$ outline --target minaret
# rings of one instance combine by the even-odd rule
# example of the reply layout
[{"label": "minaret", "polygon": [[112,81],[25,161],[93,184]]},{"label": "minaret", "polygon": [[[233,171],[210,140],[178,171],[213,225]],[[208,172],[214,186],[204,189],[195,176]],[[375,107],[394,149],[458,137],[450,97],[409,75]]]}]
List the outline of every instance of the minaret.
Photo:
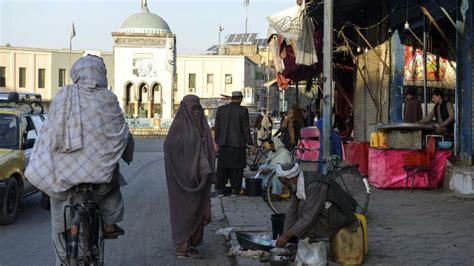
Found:
[{"label": "minaret", "polygon": [[142,11],[150,12],[149,11],[147,5],[147,0],[141,0],[141,7]]}]

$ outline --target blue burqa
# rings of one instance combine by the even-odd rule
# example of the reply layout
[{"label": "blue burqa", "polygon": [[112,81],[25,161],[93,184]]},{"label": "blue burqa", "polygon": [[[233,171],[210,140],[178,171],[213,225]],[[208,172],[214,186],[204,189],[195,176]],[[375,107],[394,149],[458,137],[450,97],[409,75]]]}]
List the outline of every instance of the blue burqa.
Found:
[{"label": "blue burqa", "polygon": [[[339,135],[333,130],[331,130],[331,138],[330,136],[331,144],[331,150],[330,155],[338,155],[341,159],[342,157],[342,148],[341,139]],[[323,160],[324,152],[324,148],[323,127],[323,119],[321,119],[316,122],[316,125],[320,131],[320,149],[319,156],[318,160]],[[319,172],[322,172],[322,164],[319,164],[318,169]]]}]

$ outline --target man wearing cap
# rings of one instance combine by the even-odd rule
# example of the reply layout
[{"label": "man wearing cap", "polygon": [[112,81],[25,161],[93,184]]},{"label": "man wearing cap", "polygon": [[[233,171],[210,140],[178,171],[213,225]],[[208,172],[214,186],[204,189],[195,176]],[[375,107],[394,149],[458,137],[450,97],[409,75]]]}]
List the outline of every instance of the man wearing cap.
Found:
[{"label": "man wearing cap", "polygon": [[219,155],[217,169],[217,181],[215,187],[220,197],[224,195],[224,188],[228,180],[230,180],[232,191],[232,196],[237,196],[241,190],[242,184],[243,172],[246,165],[246,147],[251,145],[255,151],[255,148],[250,134],[248,109],[244,107],[240,106],[243,98],[242,91],[233,91],[230,103],[220,107],[217,109],[215,123],[215,141],[219,148]]},{"label": "man wearing cap", "polygon": [[283,235],[279,237],[276,243],[277,247],[284,247],[290,238],[294,237],[301,239],[308,237],[312,239],[320,237],[329,237],[333,235],[343,228],[349,226],[351,230],[356,231],[358,224],[354,213],[358,203],[338,185],[331,177],[313,172],[303,172],[297,163],[286,164],[278,165],[276,169],[276,175],[283,184],[292,188],[292,193],[290,202],[290,206],[286,215]]}]

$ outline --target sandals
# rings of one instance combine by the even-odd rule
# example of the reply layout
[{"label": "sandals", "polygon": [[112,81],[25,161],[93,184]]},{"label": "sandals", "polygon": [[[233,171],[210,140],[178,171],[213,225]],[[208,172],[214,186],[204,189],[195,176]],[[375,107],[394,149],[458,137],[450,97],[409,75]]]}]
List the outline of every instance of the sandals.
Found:
[{"label": "sandals", "polygon": [[114,228],[115,230],[111,232],[103,231],[103,235],[104,239],[118,239],[116,238],[120,235],[124,235],[125,233],[124,229],[123,229],[116,225],[114,225]]},{"label": "sandals", "polygon": [[187,258],[200,259],[204,259],[204,256],[196,249],[192,247],[188,250],[188,252],[184,254],[178,253],[176,253],[176,257],[179,258]]}]

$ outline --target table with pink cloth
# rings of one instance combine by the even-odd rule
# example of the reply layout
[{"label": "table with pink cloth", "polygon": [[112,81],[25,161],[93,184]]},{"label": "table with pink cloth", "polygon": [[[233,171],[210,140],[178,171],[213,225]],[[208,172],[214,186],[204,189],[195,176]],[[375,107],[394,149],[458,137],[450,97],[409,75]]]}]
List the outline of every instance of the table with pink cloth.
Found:
[{"label": "table with pink cloth", "polygon": [[[413,150],[401,150],[385,149],[369,148],[368,161],[368,173],[370,186],[371,185],[378,188],[405,188],[406,177],[407,175],[404,169],[404,164],[403,155],[413,153]],[[442,185],[446,170],[447,160],[452,154],[452,150],[436,150],[433,165],[433,175],[430,180],[432,188],[439,187]],[[428,186],[426,175],[426,171],[416,172],[414,188],[427,188]],[[408,187],[411,187],[411,177],[408,183]]]},{"label": "table with pink cloth", "polygon": [[368,153],[369,143],[367,142],[362,142],[352,141],[347,143],[346,148],[346,155],[345,162],[352,165],[357,165],[359,166],[358,170],[362,175],[367,176],[368,174]]}]

